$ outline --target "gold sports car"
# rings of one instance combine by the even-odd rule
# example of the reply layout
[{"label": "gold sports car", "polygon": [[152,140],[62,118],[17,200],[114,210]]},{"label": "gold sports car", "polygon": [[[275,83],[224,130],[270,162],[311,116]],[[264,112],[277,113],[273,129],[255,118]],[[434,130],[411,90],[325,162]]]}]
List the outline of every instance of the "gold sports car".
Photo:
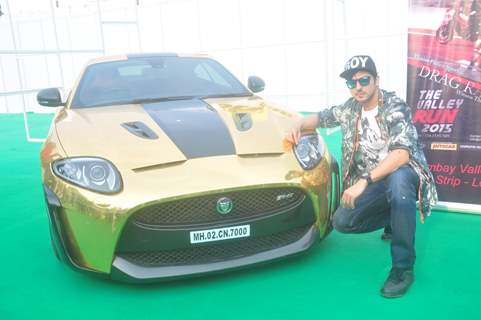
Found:
[{"label": "gold sports car", "polygon": [[306,133],[298,145],[292,146],[283,142],[283,135],[299,116],[273,104],[254,94],[264,89],[264,82],[259,77],[248,77],[248,89],[218,62],[204,55],[183,56],[175,54],[141,54],[94,59],[85,67],[65,102],[56,88],[44,89],[37,94],[38,101],[42,106],[61,107],[53,119],[48,137],[41,151],[42,176],[53,247],[57,258],[76,269],[123,281],[143,282],[197,275],[256,264],[304,252],[329,233],[331,215],[339,203],[339,178],[337,164],[330,155],[322,138],[315,132]]}]

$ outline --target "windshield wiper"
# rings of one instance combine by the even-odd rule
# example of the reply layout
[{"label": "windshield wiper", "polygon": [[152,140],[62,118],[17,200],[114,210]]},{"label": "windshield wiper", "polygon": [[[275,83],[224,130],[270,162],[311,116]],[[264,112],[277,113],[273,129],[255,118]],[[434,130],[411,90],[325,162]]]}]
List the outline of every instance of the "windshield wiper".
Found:
[{"label": "windshield wiper", "polygon": [[169,97],[163,97],[143,98],[127,100],[115,101],[104,102],[96,104],[88,105],[82,107],[90,107],[109,106],[116,105],[137,104],[149,103],[167,101],[184,100],[188,100],[196,98],[199,98],[196,96],[173,96]]},{"label": "windshield wiper", "polygon": [[200,99],[216,98],[229,97],[240,97],[253,96],[253,94],[249,92],[244,92],[246,93],[234,93],[220,94],[216,94],[201,96]]},{"label": "windshield wiper", "polygon": [[248,92],[243,93],[234,93],[220,94],[216,94],[201,96],[179,96],[157,97],[150,97],[127,100],[115,101],[104,102],[96,104],[88,105],[82,107],[90,107],[109,106],[116,105],[137,104],[152,103],[156,102],[169,101],[183,100],[198,99],[219,98],[226,97],[240,97],[253,96],[253,94]]},{"label": "windshield wiper", "polygon": [[199,98],[196,96],[173,96],[169,97],[162,97],[144,98],[134,99],[126,101],[122,101],[122,102],[117,104],[136,104],[149,103],[167,101],[184,100],[188,100],[196,98]]}]

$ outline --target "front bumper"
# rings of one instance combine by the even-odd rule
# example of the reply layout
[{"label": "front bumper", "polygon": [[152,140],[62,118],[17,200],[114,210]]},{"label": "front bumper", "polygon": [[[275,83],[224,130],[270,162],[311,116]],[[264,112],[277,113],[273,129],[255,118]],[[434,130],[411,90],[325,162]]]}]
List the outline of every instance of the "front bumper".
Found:
[{"label": "front bumper", "polygon": [[[235,192],[221,192],[217,194],[203,196],[172,203],[176,208],[192,208],[190,221],[176,217],[174,224],[167,224],[173,216],[166,214],[168,206],[154,206],[146,212],[158,209],[158,214],[145,215],[146,210],[140,210],[132,214],[124,227],[116,248],[111,277],[115,279],[142,282],[143,280],[164,279],[197,275],[227,269],[236,268],[275,259],[304,251],[312,245],[315,239],[319,239],[319,227],[316,222],[312,200],[298,188],[274,188],[270,189],[239,190]],[[210,230],[220,228],[228,228],[249,225],[250,237],[198,243],[191,243],[190,232],[202,230]],[[253,194],[269,194],[274,198],[272,190],[276,194],[295,194],[289,201],[278,208],[269,212],[256,212],[256,206],[250,205],[256,201]],[[214,211],[208,205],[224,194],[230,197],[238,204],[228,216],[217,215],[217,219],[208,223],[204,222],[213,218],[206,213]],[[242,205],[240,199],[249,204],[248,208]]]},{"label": "front bumper", "polygon": [[149,267],[136,264],[120,256],[116,256],[113,263],[111,275],[112,279],[127,282],[137,283],[150,282],[154,279],[163,280],[196,276],[214,272],[226,271],[230,269],[235,269],[287,257],[293,255],[302,253],[312,247],[315,242],[319,240],[319,229],[315,225],[311,225],[300,239],[292,243],[282,247],[239,258],[223,261],[191,265],[184,265]]},{"label": "front bumper", "polygon": [[[189,224],[156,224],[158,217],[149,216],[153,224],[146,224],[144,211],[139,210],[131,214],[121,230],[111,262],[110,278],[128,282],[149,282],[180,277],[194,276],[212,272],[243,267],[300,253],[310,248],[320,237],[319,225],[311,199],[299,190],[298,198],[283,206],[281,210],[271,211],[266,214],[245,216],[246,212],[242,212],[227,219],[223,217],[216,222]],[[48,187],[44,186],[54,248],[61,260],[76,270],[85,271],[92,271],[99,275],[109,276],[109,273],[97,272],[85,265],[82,255],[68,231],[68,225],[64,218],[65,213],[58,198]],[[197,244],[190,244],[189,232],[217,228],[233,227],[246,224],[250,225],[251,233],[249,238],[233,239]],[[287,190],[292,192],[293,188],[280,188]],[[209,194],[207,200],[213,197]],[[209,219],[209,215],[202,218]]]}]

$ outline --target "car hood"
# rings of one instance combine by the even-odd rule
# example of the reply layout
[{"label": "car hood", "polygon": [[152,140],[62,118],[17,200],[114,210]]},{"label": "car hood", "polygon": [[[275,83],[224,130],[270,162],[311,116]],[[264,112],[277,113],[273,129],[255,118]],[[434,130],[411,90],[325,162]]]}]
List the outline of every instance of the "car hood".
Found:
[{"label": "car hood", "polygon": [[282,140],[286,130],[292,125],[294,114],[277,107],[256,96],[239,98],[222,98],[202,100],[198,99],[155,102],[151,103],[62,110],[55,119],[55,127],[62,146],[68,157],[85,156],[93,156],[108,159],[121,168],[136,169],[185,161],[194,158],[228,155],[253,156],[279,154],[284,153]]}]

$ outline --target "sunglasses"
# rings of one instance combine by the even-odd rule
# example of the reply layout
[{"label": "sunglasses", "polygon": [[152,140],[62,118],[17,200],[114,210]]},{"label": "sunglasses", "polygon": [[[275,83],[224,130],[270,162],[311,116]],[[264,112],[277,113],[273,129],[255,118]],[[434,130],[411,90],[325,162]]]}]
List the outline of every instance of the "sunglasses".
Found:
[{"label": "sunglasses", "polygon": [[370,84],[371,76],[370,78],[369,74],[358,79],[347,80],[346,83],[346,84],[349,89],[353,89],[356,88],[357,84],[358,81],[360,85],[364,87],[368,86]]}]

